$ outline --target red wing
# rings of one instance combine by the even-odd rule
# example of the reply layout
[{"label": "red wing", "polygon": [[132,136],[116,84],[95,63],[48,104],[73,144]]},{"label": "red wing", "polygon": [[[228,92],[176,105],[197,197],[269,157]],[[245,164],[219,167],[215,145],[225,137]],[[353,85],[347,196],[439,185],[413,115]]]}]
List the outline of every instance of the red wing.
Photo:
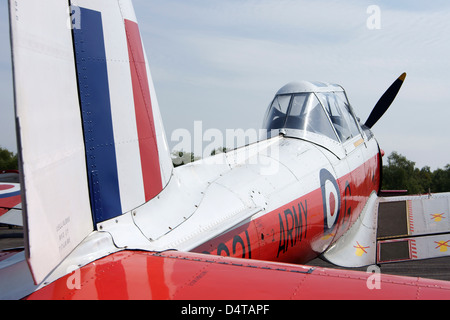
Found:
[{"label": "red wing", "polygon": [[136,251],[124,251],[109,256],[88,265],[75,272],[60,279],[28,297],[28,299],[147,299],[164,300],[168,299],[181,300],[250,300],[331,299],[450,299],[450,283],[440,281],[384,275],[380,275],[380,289],[369,290],[367,283],[372,273],[328,269],[266,262],[177,252],[152,253]]}]

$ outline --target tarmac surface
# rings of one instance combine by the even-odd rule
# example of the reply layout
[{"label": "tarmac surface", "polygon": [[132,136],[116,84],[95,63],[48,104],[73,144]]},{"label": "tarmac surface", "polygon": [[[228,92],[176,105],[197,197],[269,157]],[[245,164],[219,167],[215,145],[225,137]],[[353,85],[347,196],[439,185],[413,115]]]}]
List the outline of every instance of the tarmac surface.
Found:
[{"label": "tarmac surface", "polygon": [[[382,274],[387,274],[404,276],[426,278],[430,279],[450,281],[450,257],[445,257],[443,258],[439,258],[424,260],[390,263],[379,265]],[[362,271],[367,272],[367,267],[357,268],[344,268],[333,265],[319,258],[318,258],[308,263],[308,265],[329,268]]]},{"label": "tarmac surface", "polygon": [[[384,264],[380,266],[381,272],[383,274],[389,274],[433,279],[450,281],[450,257],[441,258],[417,261]],[[10,228],[0,226],[0,250],[22,247],[24,246],[23,229],[21,228]],[[354,270],[366,272],[368,268],[344,268],[335,266],[318,258],[308,263],[308,265],[322,267],[339,269]]]},{"label": "tarmac surface", "polygon": [[11,228],[0,226],[0,251],[2,250],[16,248],[25,246],[24,245],[24,238],[23,229],[18,227],[13,227]]}]

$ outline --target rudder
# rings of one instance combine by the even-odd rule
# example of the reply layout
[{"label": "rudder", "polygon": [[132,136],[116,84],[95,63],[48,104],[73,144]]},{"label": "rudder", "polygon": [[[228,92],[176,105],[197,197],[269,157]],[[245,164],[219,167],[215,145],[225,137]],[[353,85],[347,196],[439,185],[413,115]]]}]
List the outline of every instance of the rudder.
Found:
[{"label": "rudder", "polygon": [[167,185],[173,169],[156,96],[133,7],[130,0],[74,0],[70,1],[50,0],[43,2],[24,0],[10,1],[10,16],[16,115],[22,182],[23,207],[26,219],[26,244],[27,256],[35,281],[39,282],[69,254],[85,238],[95,229],[97,224],[128,212],[152,199]]}]

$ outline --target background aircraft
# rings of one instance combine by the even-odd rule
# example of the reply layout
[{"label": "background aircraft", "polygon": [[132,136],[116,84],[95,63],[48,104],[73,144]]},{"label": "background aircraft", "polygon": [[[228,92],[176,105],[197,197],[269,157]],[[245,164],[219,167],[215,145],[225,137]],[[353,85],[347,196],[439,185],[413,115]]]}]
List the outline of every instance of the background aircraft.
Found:
[{"label": "background aircraft", "polygon": [[[152,80],[131,1],[82,0],[65,2],[55,0],[45,3],[18,0],[10,2],[12,48],[23,211],[26,244],[24,252],[8,251],[0,263],[0,281],[3,297],[39,299],[142,298],[165,299],[208,298],[249,299],[328,298],[449,298],[450,285],[446,282],[383,275],[379,281],[382,289],[372,290],[367,284],[368,274],[309,267],[287,263],[304,263],[320,255],[333,263],[349,266],[372,265],[385,259],[392,262],[392,254],[384,251],[398,245],[402,254],[411,247],[410,233],[389,235],[397,240],[382,245],[376,235],[378,206],[385,200],[379,198],[382,154],[370,129],[390,106],[406,76],[400,76],[381,98],[365,125],[360,125],[342,87],[334,84],[315,82],[290,83],[279,90],[269,107],[264,125],[269,134],[259,142],[175,169],[172,164]],[[432,238],[419,238],[446,248],[447,225],[440,232],[425,225],[420,236],[432,233]],[[14,185],[3,185],[5,200],[18,195]],[[446,202],[432,198],[433,210]],[[410,204],[409,216],[421,211]],[[417,248],[425,258],[432,250]]]}]

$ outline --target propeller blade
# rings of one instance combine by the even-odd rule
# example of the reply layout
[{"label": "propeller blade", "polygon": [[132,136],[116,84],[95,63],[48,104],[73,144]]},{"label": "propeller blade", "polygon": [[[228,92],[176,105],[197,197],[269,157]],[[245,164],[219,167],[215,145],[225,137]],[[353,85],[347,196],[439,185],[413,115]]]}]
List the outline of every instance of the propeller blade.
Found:
[{"label": "propeller blade", "polygon": [[372,128],[375,124],[384,114],[388,109],[396,97],[406,77],[406,73],[403,73],[389,88],[383,95],[377,103],[371,113],[365,124],[367,127]]}]

